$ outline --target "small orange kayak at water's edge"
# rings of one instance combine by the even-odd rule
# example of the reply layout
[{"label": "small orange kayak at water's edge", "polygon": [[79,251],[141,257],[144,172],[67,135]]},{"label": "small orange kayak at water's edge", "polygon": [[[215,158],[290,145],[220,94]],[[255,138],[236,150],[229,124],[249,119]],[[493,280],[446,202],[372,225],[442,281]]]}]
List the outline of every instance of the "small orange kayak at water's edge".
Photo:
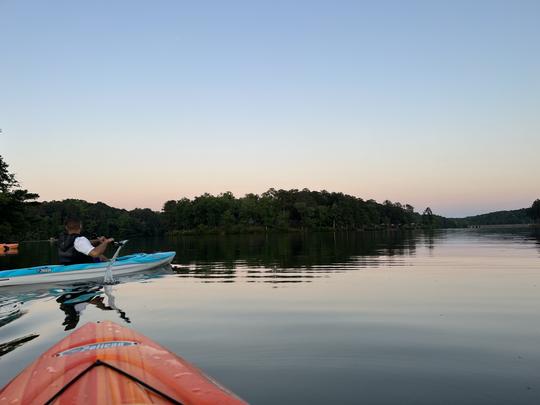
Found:
[{"label": "small orange kayak at water's edge", "polygon": [[122,327],[110,321],[95,323],[88,323],[53,346],[4,387],[0,392],[0,404],[115,404],[119,403],[156,404],[247,404],[242,400],[218,384],[197,368],[146,337],[130,329]]},{"label": "small orange kayak at water's edge", "polygon": [[11,249],[6,251],[0,250],[0,256],[17,255],[19,253],[17,249],[15,250]]},{"label": "small orange kayak at water's edge", "polygon": [[0,243],[0,252],[3,252],[13,250],[17,250],[19,246],[19,244],[17,243]]}]

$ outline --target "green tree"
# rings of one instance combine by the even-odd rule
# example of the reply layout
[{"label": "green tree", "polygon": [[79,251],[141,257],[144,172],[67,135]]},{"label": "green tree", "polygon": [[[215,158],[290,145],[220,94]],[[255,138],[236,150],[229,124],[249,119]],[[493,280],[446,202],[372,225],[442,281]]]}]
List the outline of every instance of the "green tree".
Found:
[{"label": "green tree", "polygon": [[434,224],[434,216],[432,211],[430,207],[427,207],[424,211],[422,215],[422,221],[424,225],[431,228]]},{"label": "green tree", "polygon": [[177,221],[177,202],[173,200],[168,200],[164,205],[162,210],[164,222],[166,227],[171,230],[175,229],[179,229]]},{"label": "green tree", "polygon": [[540,199],[536,199],[533,203],[531,207],[527,210],[527,213],[531,219],[536,222],[540,222]]},{"label": "green tree", "polygon": [[3,159],[0,155],[0,241],[6,241],[14,239],[20,239],[31,226],[33,221],[29,216],[30,211],[26,209],[29,202],[38,198],[39,196],[21,188],[13,173],[10,173],[8,164]]},{"label": "green tree", "polygon": [[3,159],[0,154],[0,193],[7,193],[11,191],[11,190],[19,185],[16,179],[14,174],[9,172],[9,167],[7,163]]}]

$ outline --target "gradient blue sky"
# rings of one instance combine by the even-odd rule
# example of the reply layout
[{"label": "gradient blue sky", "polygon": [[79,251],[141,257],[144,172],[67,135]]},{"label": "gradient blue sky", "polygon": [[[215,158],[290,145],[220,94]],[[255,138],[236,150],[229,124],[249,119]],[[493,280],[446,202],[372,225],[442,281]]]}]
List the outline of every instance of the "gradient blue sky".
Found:
[{"label": "gradient blue sky", "polygon": [[307,188],[346,192],[367,199],[402,201],[421,210],[429,205],[439,214],[456,216],[528,206],[540,193],[540,1],[196,1],[0,1],[0,151],[23,185],[46,200],[76,197],[127,208],[142,207],[160,208],[165,200],[230,190],[237,195],[274,188]]}]

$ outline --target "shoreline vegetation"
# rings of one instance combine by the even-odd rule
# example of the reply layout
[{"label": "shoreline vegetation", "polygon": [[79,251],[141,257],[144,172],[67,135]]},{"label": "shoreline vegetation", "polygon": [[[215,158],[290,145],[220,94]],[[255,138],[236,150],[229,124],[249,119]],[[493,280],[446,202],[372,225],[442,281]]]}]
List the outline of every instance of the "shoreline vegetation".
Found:
[{"label": "shoreline vegetation", "polygon": [[101,202],[91,203],[76,199],[67,199],[62,201],[36,202],[38,195],[22,189],[0,155],[0,241],[43,240],[54,238],[62,231],[64,218],[77,217],[83,221],[85,233],[89,235],[112,235],[116,237],[152,236],[167,235],[173,236],[205,234],[231,234],[277,232],[332,231],[360,231],[459,228],[519,224],[525,225],[540,222],[540,200],[536,200],[531,207],[510,211],[503,211],[463,218],[447,218],[434,214],[429,207],[418,213],[411,205],[388,201],[381,203],[337,192],[313,191],[307,189],[277,190],[272,188],[260,195],[248,194],[243,197],[236,197],[229,191],[216,196],[206,193],[191,199],[172,200],[165,202],[162,210],[157,212],[147,208],[128,210],[111,207]]}]

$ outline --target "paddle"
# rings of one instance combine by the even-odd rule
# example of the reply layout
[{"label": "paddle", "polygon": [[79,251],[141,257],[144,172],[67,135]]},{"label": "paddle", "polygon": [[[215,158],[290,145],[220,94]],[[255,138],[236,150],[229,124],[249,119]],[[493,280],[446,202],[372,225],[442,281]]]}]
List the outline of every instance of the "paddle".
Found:
[{"label": "paddle", "polygon": [[127,240],[123,240],[118,242],[114,242],[114,245],[118,247],[116,251],[111,259],[108,264],[105,274],[103,284],[116,284],[116,282],[113,276],[112,272],[112,268],[118,256],[120,251],[124,245],[129,241]]}]

